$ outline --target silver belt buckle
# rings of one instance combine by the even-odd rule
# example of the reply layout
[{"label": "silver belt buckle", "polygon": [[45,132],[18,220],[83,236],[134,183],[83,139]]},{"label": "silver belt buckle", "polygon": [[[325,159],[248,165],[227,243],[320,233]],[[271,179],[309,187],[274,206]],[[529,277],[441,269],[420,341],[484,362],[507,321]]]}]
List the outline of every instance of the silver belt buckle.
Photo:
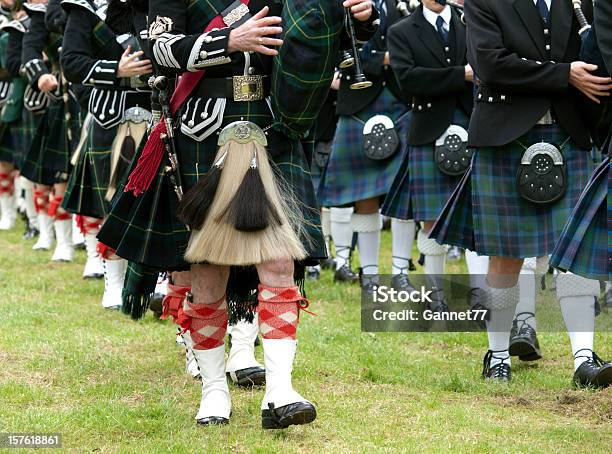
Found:
[{"label": "silver belt buckle", "polygon": [[144,122],[150,122],[152,115],[152,113],[148,110],[138,106],[135,106],[125,110],[123,117],[122,122],[130,122],[138,124]]},{"label": "silver belt buckle", "polygon": [[241,102],[258,101],[264,99],[264,91],[263,76],[259,75],[248,75],[244,76],[233,76],[233,98],[235,102]]}]

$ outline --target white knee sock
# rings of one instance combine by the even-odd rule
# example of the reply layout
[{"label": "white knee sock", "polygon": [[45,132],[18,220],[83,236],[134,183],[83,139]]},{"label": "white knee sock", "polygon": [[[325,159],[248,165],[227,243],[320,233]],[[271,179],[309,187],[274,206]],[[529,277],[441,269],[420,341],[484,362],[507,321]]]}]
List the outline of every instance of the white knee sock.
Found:
[{"label": "white knee sock", "polygon": [[465,250],[465,257],[469,275],[470,285],[473,288],[484,288],[486,279],[486,275],[488,271],[489,260],[489,256],[481,256],[474,252],[469,250]]},{"label": "white knee sock", "polygon": [[519,295],[518,285],[513,287],[500,289],[491,287],[487,285],[486,290],[487,295],[486,300],[487,307],[489,308],[489,320],[487,323],[487,331],[489,343],[489,349],[494,352],[490,365],[493,366],[500,363],[504,360],[508,364],[510,364],[510,357],[508,352],[509,344],[509,336]]},{"label": "white knee sock", "polygon": [[352,242],[353,232],[351,221],[353,210],[352,208],[330,208],[330,228],[332,240],[334,244],[335,250],[336,271],[343,266],[348,264],[349,260],[351,246]]},{"label": "white knee sock", "polygon": [[434,239],[428,238],[427,234],[422,230],[420,230],[417,237],[417,245],[420,252],[425,255],[425,260],[424,273],[430,275],[439,275],[444,274],[444,270],[447,248],[446,246],[438,244]]},{"label": "white knee sock", "polygon": [[557,278],[557,295],[568,333],[574,358],[574,368],[576,369],[584,362],[592,357],[594,338],[595,312],[594,310],[595,298],[599,293],[599,282],[568,273],[560,273]]},{"label": "white knee sock", "polygon": [[325,240],[326,248],[329,257],[331,255],[331,247],[330,243],[331,233],[331,217],[329,208],[323,207],[321,211],[321,222],[322,232]]},{"label": "white knee sock", "polygon": [[526,258],[520,271],[519,282],[519,286],[520,292],[519,301],[516,308],[515,315],[518,321],[523,321],[536,331],[537,325],[535,315],[536,287],[536,258]]},{"label": "white knee sock", "polygon": [[403,274],[408,274],[409,260],[410,260],[416,229],[416,223],[412,220],[403,220],[392,218],[391,224],[392,234],[392,275]]},{"label": "white knee sock", "polygon": [[380,236],[382,225],[382,219],[379,213],[369,214],[360,214],[354,213],[351,221],[354,229],[358,234],[358,243],[360,262],[364,275],[373,275],[378,274],[379,270],[378,264],[378,260],[380,244]]}]

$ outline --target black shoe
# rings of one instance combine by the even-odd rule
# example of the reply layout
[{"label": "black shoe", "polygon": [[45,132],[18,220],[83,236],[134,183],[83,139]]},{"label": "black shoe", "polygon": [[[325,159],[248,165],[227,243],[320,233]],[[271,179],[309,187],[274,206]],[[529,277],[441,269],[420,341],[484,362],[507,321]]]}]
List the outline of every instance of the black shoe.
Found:
[{"label": "black shoe", "polygon": [[151,298],[149,308],[154,314],[157,319],[161,318],[163,311],[163,300],[165,295],[158,293],[154,293]]},{"label": "black shoe", "polygon": [[428,309],[435,313],[449,312],[449,308],[444,298],[443,289],[438,289],[434,287],[431,291],[430,297],[432,301],[427,303]]},{"label": "black shoe", "polygon": [[335,260],[331,257],[328,258],[320,261],[320,265],[322,269],[335,269],[335,264],[336,264]]},{"label": "black shoe", "polygon": [[347,264],[345,264],[339,269],[335,271],[334,278],[334,282],[345,282],[352,283],[356,282],[360,279],[357,274],[351,270]]},{"label": "black shoe", "polygon": [[393,276],[391,283],[392,288],[398,291],[414,291],[415,289],[409,280],[408,275],[404,274],[399,274]]},{"label": "black shoe", "polygon": [[252,368],[241,369],[235,372],[227,373],[227,375],[233,383],[240,387],[247,388],[252,388],[256,386],[261,386],[265,385],[265,369],[262,367],[250,367]]},{"label": "black shoe", "polygon": [[74,249],[77,250],[86,250],[86,246],[84,242],[82,243],[77,243],[73,245]]},{"label": "black shoe", "polygon": [[24,240],[29,240],[34,238],[38,236],[40,234],[39,233],[38,229],[28,227],[25,231],[22,238]]},{"label": "black shoe", "polygon": [[202,425],[225,425],[229,424],[229,419],[221,417],[212,416],[210,417],[203,418],[197,420],[197,424]]},{"label": "black shoe", "polygon": [[[612,364],[602,360],[592,351],[593,356],[579,366],[579,368],[574,372],[573,381],[574,385],[578,387],[585,387],[604,388],[612,384]],[[584,351],[588,349],[584,349],[579,351]]]},{"label": "black shoe", "polygon": [[303,401],[290,404],[277,408],[270,402],[268,410],[262,410],[262,428],[267,429],[283,429],[293,425],[300,425],[310,423],[316,419],[316,408],[309,402]]},{"label": "black shoe", "polygon": [[466,297],[467,303],[471,310],[479,310],[486,311],[484,319],[480,319],[474,322],[482,329],[486,329],[486,324],[490,318],[490,314],[487,308],[484,304],[486,297],[484,290],[478,287],[472,287],[468,292]]},{"label": "black shoe", "polygon": [[314,267],[306,267],[306,278],[309,280],[319,280],[320,276],[320,271],[318,268]]},{"label": "black shoe", "polygon": [[502,383],[509,383],[511,379],[511,366],[505,362],[508,358],[496,358],[501,360],[501,362],[491,367],[490,364],[493,358],[495,353],[500,353],[488,350],[483,360],[483,366],[482,377],[486,380]]},{"label": "black shoe", "polygon": [[[526,320],[534,316],[534,314],[527,312],[523,312],[516,315],[517,318],[514,319],[510,334],[509,351],[510,356],[518,356],[521,361],[535,361],[542,358],[541,352],[536,332],[530,325],[526,323]],[[520,320],[518,317],[525,314],[530,316]]]}]

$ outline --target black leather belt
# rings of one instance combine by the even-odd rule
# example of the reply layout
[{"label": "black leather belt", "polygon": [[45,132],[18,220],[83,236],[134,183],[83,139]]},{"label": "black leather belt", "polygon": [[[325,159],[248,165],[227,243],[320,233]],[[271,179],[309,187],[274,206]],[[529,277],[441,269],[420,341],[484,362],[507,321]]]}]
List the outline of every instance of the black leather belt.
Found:
[{"label": "black leather belt", "polygon": [[237,102],[259,101],[265,99],[270,93],[270,87],[271,85],[269,76],[253,75],[238,76],[223,78],[214,78],[210,79],[204,78],[200,84],[195,94],[197,97],[206,98],[223,98],[232,99]]}]

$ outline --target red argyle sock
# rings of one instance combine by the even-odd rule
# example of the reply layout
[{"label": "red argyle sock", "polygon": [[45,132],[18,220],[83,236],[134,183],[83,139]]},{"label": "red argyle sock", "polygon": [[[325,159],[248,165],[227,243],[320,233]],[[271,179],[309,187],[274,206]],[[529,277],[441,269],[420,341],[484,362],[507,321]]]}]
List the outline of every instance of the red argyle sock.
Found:
[{"label": "red argyle sock", "polygon": [[171,316],[175,324],[179,324],[179,315],[183,313],[182,306],[187,294],[191,289],[191,287],[186,287],[168,284],[168,294],[163,298],[162,305],[163,309],[161,319],[164,320]]},{"label": "red argyle sock", "polygon": [[181,325],[184,329],[188,329],[196,350],[206,350],[216,348],[224,344],[224,338],[227,330],[228,316],[228,310],[225,296],[215,303],[209,304],[195,304],[193,301],[193,296],[189,292],[183,304],[183,313],[186,319]]},{"label": "red argyle sock", "polygon": [[[260,283],[259,288],[258,299],[259,303],[257,308],[260,330],[264,339],[296,339],[297,328],[299,319],[299,308],[308,306],[305,299],[301,294],[298,287],[278,288],[267,286]],[[306,303],[302,306],[302,302]]]},{"label": "red argyle sock", "polygon": [[13,195],[14,189],[14,183],[12,174],[8,173],[0,172],[0,195],[5,194]]}]

